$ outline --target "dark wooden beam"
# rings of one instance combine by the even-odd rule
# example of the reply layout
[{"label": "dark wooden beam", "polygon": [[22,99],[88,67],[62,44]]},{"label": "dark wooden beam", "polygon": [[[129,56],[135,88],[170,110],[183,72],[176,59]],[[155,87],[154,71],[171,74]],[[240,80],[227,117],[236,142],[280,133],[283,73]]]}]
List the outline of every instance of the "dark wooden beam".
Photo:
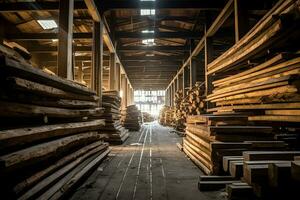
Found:
[{"label": "dark wooden beam", "polygon": [[[47,40],[58,39],[58,34],[56,33],[6,33],[5,38],[11,40]],[[92,33],[73,33],[73,39],[92,39]]]},{"label": "dark wooden beam", "polygon": [[73,39],[72,40],[73,32],[73,13],[74,1],[72,0],[60,0],[59,15],[59,22],[58,43],[58,58],[57,56],[58,62],[58,76],[72,80],[74,78],[73,75],[72,43]]},{"label": "dark wooden beam", "polygon": [[190,51],[188,50],[190,49],[185,46],[120,46],[118,49],[118,50],[123,52],[130,51]]},{"label": "dark wooden beam", "polygon": [[249,31],[250,27],[249,17],[248,14],[247,6],[244,0],[234,0],[234,5],[235,23],[235,41],[237,42]]},{"label": "dark wooden beam", "polygon": [[203,36],[203,32],[164,32],[147,33],[137,32],[116,32],[115,34],[116,38],[137,38],[141,39],[156,38],[183,38],[181,39],[199,38]]},{"label": "dark wooden beam", "polygon": [[102,104],[102,88],[103,82],[102,84],[103,74],[103,38],[104,26],[102,21],[98,22],[94,21],[93,26],[93,39],[92,64],[92,72],[93,76],[92,85],[97,94],[100,98],[100,107]]},{"label": "dark wooden beam", "polygon": [[176,60],[183,60],[183,57],[181,56],[122,56],[121,59],[123,61],[148,61],[150,60],[155,61],[155,60],[159,61],[166,60],[164,61],[173,60],[171,61]]},{"label": "dark wooden beam", "polygon": [[115,53],[111,53],[110,59],[110,63],[109,78],[109,90],[115,90],[116,88],[115,80],[116,76],[116,57]]}]

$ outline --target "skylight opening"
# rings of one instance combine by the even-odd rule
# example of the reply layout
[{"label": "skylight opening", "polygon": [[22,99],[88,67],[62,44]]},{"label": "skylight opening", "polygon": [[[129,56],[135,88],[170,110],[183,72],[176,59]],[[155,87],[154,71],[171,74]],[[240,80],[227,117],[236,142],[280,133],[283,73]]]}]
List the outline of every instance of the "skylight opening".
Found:
[{"label": "skylight opening", "polygon": [[53,20],[37,20],[37,21],[44,30],[52,29],[57,28],[58,28],[58,27],[57,23]]},{"label": "skylight opening", "polygon": [[141,16],[154,15],[155,15],[156,11],[155,13],[155,9],[141,9]]},{"label": "skylight opening", "polygon": [[142,33],[154,33],[154,30],[143,30]]},{"label": "skylight opening", "polygon": [[142,43],[148,46],[152,46],[155,45],[154,40],[155,39],[146,39],[142,40]]}]

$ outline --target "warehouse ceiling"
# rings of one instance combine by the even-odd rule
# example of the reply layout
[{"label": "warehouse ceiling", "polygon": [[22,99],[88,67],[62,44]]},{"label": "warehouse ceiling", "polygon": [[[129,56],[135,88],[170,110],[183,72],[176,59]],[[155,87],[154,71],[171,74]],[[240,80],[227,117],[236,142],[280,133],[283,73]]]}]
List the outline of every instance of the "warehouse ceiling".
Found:
[{"label": "warehouse ceiling", "polygon": [[[205,29],[222,10],[227,0],[208,1],[202,0],[108,0],[97,1],[97,4],[112,39],[115,43],[118,54],[134,89],[165,89],[204,34]],[[1,1],[0,13],[7,22],[5,33],[9,41],[21,44],[37,57],[37,64],[54,71],[56,67],[57,45],[56,35],[57,29],[44,30],[36,20],[43,19],[54,19],[58,24],[58,1]],[[84,65],[84,79],[88,85],[91,75],[91,45],[92,19],[89,14],[83,0],[75,0],[74,11],[74,44],[76,69],[80,65]],[[234,18],[231,16],[214,39],[215,56],[219,55],[231,46],[234,42]],[[251,2],[249,14],[254,24],[262,16],[272,0],[256,1],[260,3]],[[109,53],[104,46],[104,81],[108,80]],[[197,57],[199,61],[199,68],[203,68],[204,58],[202,54]]]}]

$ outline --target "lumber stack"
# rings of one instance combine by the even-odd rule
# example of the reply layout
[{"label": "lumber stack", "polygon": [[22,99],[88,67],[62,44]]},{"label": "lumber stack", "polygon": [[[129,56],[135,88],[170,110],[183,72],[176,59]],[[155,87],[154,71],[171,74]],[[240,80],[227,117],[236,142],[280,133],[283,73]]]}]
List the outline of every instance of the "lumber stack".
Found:
[{"label": "lumber stack", "polygon": [[103,92],[102,101],[102,105],[105,109],[104,113],[100,118],[104,119],[105,121],[105,127],[103,127],[101,133],[106,135],[105,136],[105,141],[110,143],[117,144],[122,144],[129,136],[128,130],[123,127],[121,123],[121,114],[120,110],[121,106],[121,97],[120,97],[118,92],[116,91],[105,91]]},{"label": "lumber stack", "polygon": [[242,181],[244,186],[248,188],[245,192],[245,188],[240,186],[234,186],[231,184],[227,185],[226,190],[229,199],[243,199],[250,195],[250,196],[262,199],[279,199],[283,198],[292,199],[297,199],[298,193],[298,189],[300,185],[300,163],[297,157],[300,153],[299,151],[245,151],[242,157],[235,161],[228,158],[227,164],[231,172],[236,171],[242,176]]},{"label": "lumber stack", "polygon": [[203,88],[204,84],[199,82],[196,82],[196,83],[192,88],[188,90],[185,97],[183,97],[182,89],[176,92],[174,100],[176,112],[175,119],[176,123],[175,128],[180,131],[184,131],[185,127],[186,119],[188,115],[198,115],[203,114],[205,109],[204,94],[205,89]]},{"label": "lumber stack", "polygon": [[281,150],[286,149],[286,143],[282,141],[274,141],[274,136],[272,127],[268,126],[257,126],[248,121],[248,116],[234,115],[229,116],[205,115],[194,115],[187,118],[186,136],[183,140],[183,150],[206,174],[217,175],[223,174],[222,165],[223,156],[241,156],[244,150],[275,150],[279,149]]},{"label": "lumber stack", "polygon": [[173,126],[175,123],[174,124],[175,118],[174,112],[175,110],[171,107],[164,105],[160,111],[159,118],[159,122],[161,125],[168,126]]},{"label": "lumber stack", "polygon": [[154,117],[150,114],[146,112],[142,112],[142,116],[143,120],[142,121],[146,123],[147,122],[153,122],[154,121]]},{"label": "lumber stack", "polygon": [[136,106],[137,105],[129,105],[128,107],[127,105],[125,112],[123,112],[124,119],[123,124],[123,126],[127,129],[131,131],[136,131],[140,130],[141,126],[141,122],[142,118],[141,113]]},{"label": "lumber stack", "polygon": [[72,190],[80,180],[90,173],[105,157],[109,153],[108,144],[102,141],[102,136],[99,131],[106,123],[101,119],[92,119],[96,116],[101,116],[103,109],[98,106],[98,98],[94,92],[83,86],[47,73],[39,69],[33,67],[28,63],[6,52],[5,48],[1,48],[0,55],[0,116],[1,120],[0,127],[0,191],[3,197],[10,199],[56,199],[62,198]]}]

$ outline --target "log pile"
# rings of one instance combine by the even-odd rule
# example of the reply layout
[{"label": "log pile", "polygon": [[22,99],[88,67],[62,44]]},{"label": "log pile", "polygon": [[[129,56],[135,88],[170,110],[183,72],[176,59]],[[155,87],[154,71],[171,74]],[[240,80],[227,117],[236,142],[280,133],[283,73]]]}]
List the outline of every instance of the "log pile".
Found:
[{"label": "log pile", "polygon": [[274,141],[274,136],[272,127],[268,126],[257,126],[248,121],[248,116],[234,115],[229,116],[203,115],[197,115],[193,116],[188,116],[187,120],[186,135],[183,141],[183,151],[207,174],[219,175],[224,173],[222,169],[222,161],[224,156],[242,156],[243,151],[252,150],[283,150],[287,148],[285,142],[281,141]]},{"label": "log pile", "polygon": [[127,129],[131,131],[136,131],[140,130],[141,126],[142,118],[141,113],[136,106],[137,105],[129,105],[128,107],[127,105],[125,112],[123,112],[123,126]]},{"label": "log pile", "polygon": [[172,108],[168,106],[164,105],[160,111],[159,116],[159,123],[162,125],[167,126],[171,126],[173,119],[172,121],[172,117],[170,117],[170,110],[172,110]]},{"label": "log pile", "polygon": [[118,93],[117,91],[105,91],[103,92],[102,101],[102,105],[105,109],[104,114],[99,118],[105,119],[105,127],[103,127],[101,133],[106,135],[105,136],[105,141],[114,144],[122,144],[129,136],[128,130],[123,127],[121,123],[121,114],[120,110],[121,106],[121,98]]},{"label": "log pile", "polygon": [[5,49],[1,47],[0,56],[0,116],[1,120],[0,129],[0,190],[2,196],[8,199],[54,199],[62,198],[72,190],[76,185],[83,178],[101,162],[109,152],[108,144],[103,142],[99,131],[104,125],[104,120],[92,118],[96,116],[100,116],[104,110],[98,106],[98,98],[94,92],[83,86],[47,73],[34,67],[15,56],[11,56]]},{"label": "log pile", "polygon": [[153,122],[154,121],[154,117],[150,114],[146,112],[142,112],[142,116],[143,120],[142,121],[146,123],[149,122]]},{"label": "log pile", "polygon": [[196,83],[192,88],[188,90],[186,95],[184,98],[181,90],[176,93],[174,101],[175,101],[176,115],[176,119],[175,117],[176,122],[176,126],[175,128],[180,131],[184,131],[185,127],[186,119],[188,115],[199,115],[204,113],[205,111],[204,93],[205,89],[203,88],[204,84],[199,82],[196,82]]}]

